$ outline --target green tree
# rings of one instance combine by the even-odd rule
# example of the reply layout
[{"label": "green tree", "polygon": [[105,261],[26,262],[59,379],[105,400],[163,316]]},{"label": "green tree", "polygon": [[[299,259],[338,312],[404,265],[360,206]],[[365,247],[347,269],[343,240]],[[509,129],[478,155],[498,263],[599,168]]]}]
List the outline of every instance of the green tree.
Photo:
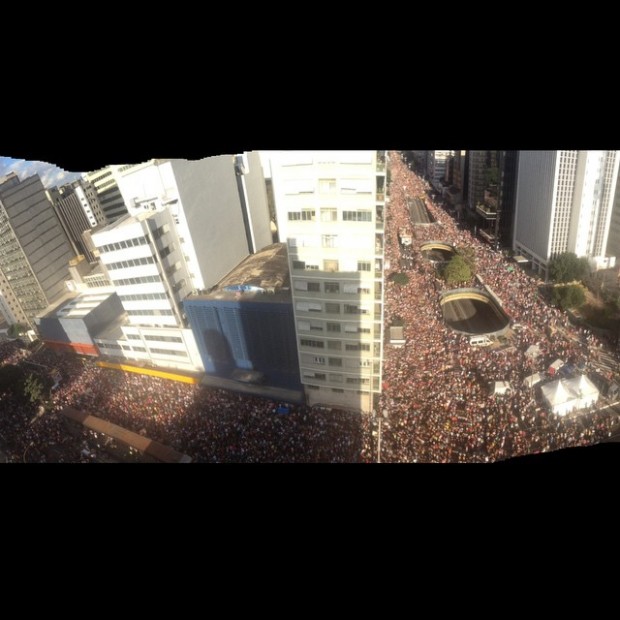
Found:
[{"label": "green tree", "polygon": [[35,403],[41,400],[43,395],[44,387],[43,383],[34,374],[29,374],[24,383],[23,393],[25,398],[27,398],[31,403]]},{"label": "green tree", "polygon": [[566,286],[554,286],[552,292],[552,302],[563,310],[574,308],[577,308],[584,304],[586,300],[585,294],[582,287],[578,285],[570,285]]},{"label": "green tree", "polygon": [[15,323],[8,328],[7,333],[10,338],[15,338],[27,331],[27,326],[21,323]]},{"label": "green tree", "polygon": [[465,262],[468,266],[473,273],[476,268],[476,257],[474,248],[467,246],[461,246],[456,249],[458,254]]},{"label": "green tree", "polygon": [[549,273],[551,280],[557,283],[563,283],[583,280],[589,272],[589,266],[586,258],[580,258],[571,252],[566,252],[558,255],[551,260],[549,264]]},{"label": "green tree", "polygon": [[472,270],[466,261],[462,256],[457,254],[450,261],[445,267],[443,271],[443,277],[447,284],[451,285],[466,282],[472,278]]},{"label": "green tree", "polygon": [[399,286],[403,286],[409,283],[409,278],[407,274],[403,273],[393,273],[389,276],[389,280],[399,285]]}]

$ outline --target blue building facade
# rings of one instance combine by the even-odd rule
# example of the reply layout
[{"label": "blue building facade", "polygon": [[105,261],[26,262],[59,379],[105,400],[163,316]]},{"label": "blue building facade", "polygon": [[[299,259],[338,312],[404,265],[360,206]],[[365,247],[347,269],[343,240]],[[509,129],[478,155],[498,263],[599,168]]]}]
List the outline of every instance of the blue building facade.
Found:
[{"label": "blue building facade", "polygon": [[207,374],[230,379],[235,371],[246,370],[261,372],[264,376],[264,383],[271,386],[294,390],[301,390],[293,310],[290,298],[285,301],[277,300],[278,295],[263,294],[258,296],[258,300],[237,298],[231,299],[215,299],[201,296],[188,298],[184,302],[184,308],[192,329]]}]

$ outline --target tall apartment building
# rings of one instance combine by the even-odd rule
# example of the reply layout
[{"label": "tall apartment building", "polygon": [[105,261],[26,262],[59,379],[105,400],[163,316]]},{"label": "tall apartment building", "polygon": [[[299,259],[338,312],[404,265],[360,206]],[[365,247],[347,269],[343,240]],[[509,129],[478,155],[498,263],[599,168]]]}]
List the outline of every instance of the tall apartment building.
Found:
[{"label": "tall apartment building", "polygon": [[135,214],[167,208],[173,215],[195,290],[207,289],[215,285],[247,256],[272,243],[271,225],[264,178],[258,152],[240,155],[228,155],[206,158],[198,161],[174,160],[153,160],[127,170],[119,176],[118,184],[129,212]]},{"label": "tall apartment building", "polygon": [[617,183],[620,151],[520,151],[519,155],[513,248],[531,261],[534,268],[545,274],[549,261],[554,255],[569,251],[598,264],[604,263],[611,218]]},{"label": "tall apartment building", "polygon": [[82,236],[83,232],[99,225],[108,223],[103,212],[93,185],[83,179],[58,188],[52,188],[46,192],[48,197],[52,202],[76,255],[84,255],[89,262],[94,262],[95,258],[85,245]]},{"label": "tall apartment building", "polygon": [[172,215],[168,209],[133,216],[127,215],[90,235],[107,277],[117,294],[126,313],[122,320],[97,335],[94,340],[102,353],[116,357],[148,361],[152,365],[189,370],[203,370],[202,362],[192,333],[187,324],[182,302],[192,289],[190,273]]},{"label": "tall apartment building", "polygon": [[469,161],[468,202],[468,206],[471,211],[475,211],[478,205],[484,204],[485,200],[485,192],[491,184],[497,187],[499,179],[499,174],[498,151],[478,150],[471,150],[469,153]]},{"label": "tall apartment building", "polygon": [[12,173],[0,179],[0,289],[12,314],[12,318],[30,325],[37,314],[62,296],[66,291],[64,283],[69,274],[68,268],[69,262],[75,255],[38,175],[34,175],[21,181],[17,175]]},{"label": "tall apartment building", "polygon": [[125,166],[117,165],[111,165],[100,170],[86,173],[83,174],[83,178],[94,186],[103,212],[107,221],[111,223],[129,212],[128,211],[118,186],[118,181],[122,173],[134,166],[130,164]]},{"label": "tall apartment building", "polygon": [[445,180],[446,167],[448,158],[452,156],[455,153],[452,151],[427,151],[427,173],[430,179],[431,184],[437,187]]},{"label": "tall apartment building", "polygon": [[381,389],[383,326],[383,297],[384,215],[386,184],[386,151],[318,151],[314,152],[276,152],[269,155],[280,239],[287,242],[291,276],[300,372],[308,403],[350,408],[370,412]]}]

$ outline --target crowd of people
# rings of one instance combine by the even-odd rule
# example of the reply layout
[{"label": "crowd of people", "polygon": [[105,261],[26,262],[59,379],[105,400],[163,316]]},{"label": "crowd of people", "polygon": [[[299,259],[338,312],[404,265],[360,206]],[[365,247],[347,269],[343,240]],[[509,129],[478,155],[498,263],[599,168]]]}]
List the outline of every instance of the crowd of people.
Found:
[{"label": "crowd of people", "polygon": [[[391,153],[386,228],[385,273],[404,272],[409,277],[406,285],[385,279],[385,321],[388,326],[397,318],[404,320],[406,347],[384,347],[384,383],[379,408],[384,417],[381,456],[382,462],[488,462],[526,454],[594,443],[607,437],[618,420],[614,413],[591,411],[564,418],[549,413],[531,389],[523,386],[523,377],[545,370],[556,357],[588,369],[602,343],[590,331],[573,327],[564,314],[547,304],[538,293],[538,281],[520,269],[510,269],[505,257],[464,230],[431,199],[430,185],[411,171],[398,153]],[[0,395],[0,452],[10,461],[92,462],[104,459],[107,439],[86,429],[70,430],[60,411],[66,406],[74,407],[171,446],[198,462],[368,462],[377,459],[377,442],[373,432],[373,417],[290,405],[288,414],[279,414],[277,401],[98,367],[93,360],[40,347],[29,351],[15,342],[0,343],[0,364],[32,364],[61,371],[61,379],[45,409]],[[477,275],[500,297],[506,312],[524,328],[512,334],[511,348],[471,348],[468,338],[451,330],[443,321],[438,292],[444,287],[432,263],[421,254],[419,247],[431,239],[474,250]],[[412,226],[407,200],[422,196],[436,223],[429,226]],[[509,381],[514,389],[508,394],[491,396],[487,385],[493,381]],[[402,229],[412,231],[413,245],[401,248],[398,234]],[[529,345],[538,345],[541,354],[536,358],[526,355]]]},{"label": "crowd of people", "polygon": [[[60,412],[66,405],[86,411],[122,427],[169,445],[192,458],[194,462],[361,462],[372,460],[371,447],[367,440],[370,435],[368,420],[352,412],[315,410],[304,406],[288,405],[286,414],[277,414],[279,402],[175,381],[99,367],[92,360],[43,348],[37,352],[28,354],[28,361],[52,368],[61,368],[62,380],[52,393],[50,405],[40,416],[34,408],[14,402],[0,414],[0,450],[8,454],[11,461],[28,461],[93,462],[101,459],[106,452],[105,438],[85,430],[69,433],[67,424]],[[0,364],[5,363],[0,349]],[[11,356],[19,356],[11,347]]]},{"label": "crowd of people", "polygon": [[[593,352],[604,345],[588,330],[574,328],[563,313],[547,304],[539,294],[537,280],[522,270],[512,268],[505,257],[464,229],[431,199],[432,189],[428,183],[411,171],[400,154],[392,153],[390,161],[391,179],[385,250],[386,272],[405,272],[409,282],[404,285],[386,280],[386,326],[396,319],[404,320],[407,345],[402,348],[384,347],[384,388],[381,398],[381,409],[389,411],[389,422],[384,427],[384,459],[400,462],[489,462],[520,455],[594,443],[609,436],[618,419],[614,413],[585,412],[580,415],[563,418],[549,412],[523,380],[527,376],[546,369],[557,358],[588,370],[591,366]],[[458,248],[472,248],[475,256],[475,272],[499,297],[505,310],[524,329],[513,333],[511,347],[487,349],[470,347],[468,337],[452,331],[444,322],[438,293],[444,286],[433,264],[418,249],[427,241],[441,241]],[[414,226],[410,218],[408,199],[422,197],[437,223],[431,226]],[[489,384],[495,381],[509,381],[513,389],[509,394],[494,396],[490,395]],[[403,249],[399,244],[398,232],[413,229],[413,245]],[[526,355],[532,344],[538,345],[541,354],[536,358]],[[467,286],[477,285],[473,276]]]}]

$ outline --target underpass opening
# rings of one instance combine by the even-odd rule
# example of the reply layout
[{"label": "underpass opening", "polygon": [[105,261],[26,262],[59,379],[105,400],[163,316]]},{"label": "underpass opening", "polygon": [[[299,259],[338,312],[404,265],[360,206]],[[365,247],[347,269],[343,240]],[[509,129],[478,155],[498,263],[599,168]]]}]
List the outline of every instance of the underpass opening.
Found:
[{"label": "underpass opening", "polygon": [[499,304],[487,293],[478,289],[456,289],[442,293],[440,301],[444,320],[447,326],[459,333],[472,336],[484,335],[489,336],[502,336],[509,330],[510,318]]}]

